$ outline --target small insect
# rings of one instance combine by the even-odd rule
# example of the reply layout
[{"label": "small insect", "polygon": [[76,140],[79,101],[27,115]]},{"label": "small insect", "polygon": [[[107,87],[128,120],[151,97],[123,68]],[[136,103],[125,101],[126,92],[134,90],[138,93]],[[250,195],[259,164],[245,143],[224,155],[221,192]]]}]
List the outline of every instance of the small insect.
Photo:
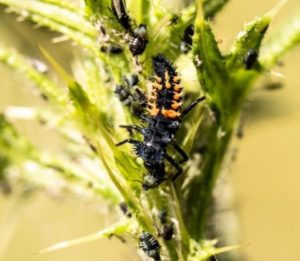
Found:
[{"label": "small insect", "polygon": [[160,255],[160,246],[158,242],[153,235],[148,232],[143,231],[139,238],[139,246],[148,256],[152,258],[156,261],[160,261],[161,260]]},{"label": "small insect", "polygon": [[180,19],[181,17],[181,15],[179,14],[173,13],[171,16],[170,20],[169,21],[170,25],[176,25]]},{"label": "small insect", "polygon": [[[143,122],[147,123],[147,127],[135,125],[121,125],[120,127],[136,131],[143,135],[143,141],[132,139],[127,139],[115,145],[119,146],[128,143],[132,144],[136,155],[143,159],[144,165],[148,172],[143,178],[143,186],[144,190],[157,187],[161,183],[170,178],[174,181],[182,172],[182,168],[180,164],[188,160],[188,157],[181,147],[175,142],[175,135],[181,125],[183,119],[197,104],[205,99],[205,97],[200,97],[184,109],[181,109],[183,96],[182,91],[183,88],[180,84],[180,78],[173,65],[161,54],[152,58],[153,67],[155,74],[151,94],[147,100],[148,114],[141,114],[140,117]],[[172,145],[175,150],[181,155],[182,159],[178,162],[167,153],[167,149],[168,145]],[[165,159],[177,170],[174,174],[167,177],[165,169]]]},{"label": "small insect", "polygon": [[122,47],[119,45],[116,44],[112,44],[107,46],[105,45],[104,45],[100,47],[100,51],[105,53],[112,54],[119,54],[123,52],[123,47]]},{"label": "small insect", "polygon": [[132,213],[129,211],[128,206],[125,202],[121,202],[119,205],[120,208],[123,214],[129,218],[133,217],[132,216]]},{"label": "small insect", "polygon": [[125,37],[127,40],[129,47],[129,49],[132,55],[135,56],[142,54],[144,51],[148,42],[147,37],[147,29],[146,25],[142,24],[141,24],[137,27],[133,29],[132,24],[132,20],[127,13],[125,4],[123,0],[113,0],[111,1],[112,11],[113,13],[119,23],[127,33],[128,33],[129,37]]},{"label": "small insect", "polygon": [[139,89],[137,85],[139,81],[138,77],[136,74],[132,74],[128,79],[128,77],[124,77],[124,84],[122,85],[116,85],[115,92],[116,95],[121,102],[125,105],[131,108],[134,114],[137,116],[141,115],[144,111],[146,107],[147,101],[146,97],[143,92]]},{"label": "small insect", "polygon": [[141,25],[133,30],[133,32],[129,40],[129,49],[133,56],[135,56],[139,55],[143,53],[146,47],[148,41],[147,38],[147,29],[146,25],[142,24]]},{"label": "small insect", "polygon": [[123,0],[112,0],[111,3],[113,13],[116,18],[121,26],[127,31],[131,32],[132,31],[131,26],[131,19],[127,13],[126,10],[126,6]]},{"label": "small insect", "polygon": [[165,209],[159,210],[158,217],[162,226],[159,230],[159,236],[160,236],[165,240],[167,241],[172,239],[174,234],[174,227],[173,222],[168,222],[168,220],[167,213]]},{"label": "small insect", "polygon": [[243,61],[244,65],[246,70],[248,70],[252,69],[253,66],[257,60],[258,56],[258,52],[254,49],[250,49],[246,54]]},{"label": "small insect", "polygon": [[180,44],[180,51],[185,54],[189,52],[191,50],[192,46],[192,38],[194,34],[194,25],[192,24],[185,29],[183,37]]},{"label": "small insect", "polygon": [[172,240],[173,238],[174,232],[174,228],[173,223],[167,223],[169,224],[164,224],[161,229],[160,228],[159,234],[165,241]]}]

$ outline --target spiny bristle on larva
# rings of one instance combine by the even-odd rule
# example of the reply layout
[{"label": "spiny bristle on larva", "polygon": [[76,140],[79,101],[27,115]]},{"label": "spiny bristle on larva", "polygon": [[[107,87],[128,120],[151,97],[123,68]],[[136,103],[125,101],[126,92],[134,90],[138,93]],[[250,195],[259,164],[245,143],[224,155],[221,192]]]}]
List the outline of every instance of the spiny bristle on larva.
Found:
[{"label": "spiny bristle on larva", "polygon": [[168,77],[173,77],[177,75],[175,68],[171,62],[163,55],[162,54],[158,54],[152,58],[152,63],[154,71],[157,76],[161,78],[164,78],[166,74],[167,71],[168,73]]},{"label": "spiny bristle on larva", "polygon": [[180,76],[177,76],[177,75],[173,77],[173,81],[175,84],[179,84],[181,80]]},{"label": "spiny bristle on larva", "polygon": [[152,108],[148,110],[150,115],[153,116],[157,116],[159,111],[159,109],[155,107]]},{"label": "spiny bristle on larva", "polygon": [[173,119],[178,118],[181,114],[178,112],[174,110],[170,109],[162,109],[162,115],[168,118]]},{"label": "spiny bristle on larva", "polygon": [[172,109],[176,110],[176,111],[180,109],[182,104],[180,103],[182,102],[177,103],[179,102],[173,101],[171,107]]},{"label": "spiny bristle on larva", "polygon": [[183,88],[178,84],[175,84],[173,88],[175,92],[181,92]]},{"label": "spiny bristle on larva", "polygon": [[162,84],[157,83],[159,82],[154,82],[153,85],[154,88],[160,90],[162,90]]},{"label": "spiny bristle on larva", "polygon": [[171,83],[167,81],[165,84],[165,87],[168,89],[170,89],[172,85],[171,84]]},{"label": "spiny bristle on larva", "polygon": [[174,93],[173,98],[173,100],[178,101],[180,101],[182,98],[182,93]]}]

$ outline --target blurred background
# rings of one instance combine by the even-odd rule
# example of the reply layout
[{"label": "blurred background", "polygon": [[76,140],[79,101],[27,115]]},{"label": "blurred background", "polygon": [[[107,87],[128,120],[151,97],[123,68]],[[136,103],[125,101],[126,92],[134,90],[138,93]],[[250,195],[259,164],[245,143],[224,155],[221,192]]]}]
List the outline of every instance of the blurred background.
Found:
[{"label": "blurred background", "polygon": [[[228,174],[233,190],[233,202],[239,222],[238,233],[238,243],[247,245],[242,250],[242,260],[255,261],[267,261],[297,260],[300,256],[299,240],[300,228],[300,202],[299,178],[300,170],[299,150],[300,146],[300,80],[298,75],[300,66],[300,46],[283,58],[281,66],[274,68],[274,72],[280,73],[284,76],[273,81],[283,83],[283,88],[276,90],[268,90],[258,87],[252,93],[246,106],[244,133],[243,139],[234,141],[232,148],[235,160],[228,168]],[[36,254],[37,251],[57,242],[83,236],[101,229],[110,223],[102,202],[82,202],[74,198],[54,199],[43,193],[39,193],[24,199],[0,196],[0,261],[49,261],[70,260],[74,261],[87,260],[140,260],[134,256],[135,250],[123,244],[118,239],[102,240],[43,255]],[[44,46],[67,69],[69,65],[68,61],[72,60],[72,49],[68,41],[53,46],[51,39],[59,35],[42,28],[36,28],[31,22],[18,22],[13,14],[7,14],[2,6],[0,10],[0,40],[8,46],[15,46],[21,53],[40,59],[37,44]],[[270,10],[278,1],[272,0],[251,1],[243,0],[231,0],[213,23],[217,37],[221,40],[220,46],[223,51],[228,50],[235,36],[242,28],[244,23]],[[18,74],[0,64],[0,111],[7,105],[25,106],[44,103],[38,94],[33,92],[34,88]],[[47,129],[27,121],[17,121],[16,125],[18,130],[38,146],[54,152],[62,145],[62,141],[53,133]],[[283,20],[300,8],[299,0],[290,0],[271,23],[270,31]]]}]

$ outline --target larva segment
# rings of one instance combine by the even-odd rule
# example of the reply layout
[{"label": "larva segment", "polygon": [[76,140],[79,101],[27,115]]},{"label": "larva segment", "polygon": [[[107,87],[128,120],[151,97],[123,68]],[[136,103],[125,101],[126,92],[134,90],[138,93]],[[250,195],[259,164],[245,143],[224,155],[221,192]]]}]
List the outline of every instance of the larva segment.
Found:
[{"label": "larva segment", "polygon": [[178,76],[175,68],[172,63],[167,60],[163,55],[158,55],[153,58],[153,66],[155,74],[153,77],[154,81],[152,86],[151,95],[148,100],[151,104],[151,108],[148,109],[151,116],[158,116],[160,115],[166,118],[173,120],[177,119],[180,115],[182,95],[182,86],[180,86],[180,76]]}]

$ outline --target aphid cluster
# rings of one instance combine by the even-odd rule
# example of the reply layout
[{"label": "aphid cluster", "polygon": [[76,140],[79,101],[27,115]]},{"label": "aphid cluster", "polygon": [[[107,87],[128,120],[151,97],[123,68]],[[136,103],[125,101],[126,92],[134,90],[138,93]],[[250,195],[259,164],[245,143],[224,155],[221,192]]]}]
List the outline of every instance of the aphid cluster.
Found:
[{"label": "aphid cluster", "polygon": [[153,258],[155,261],[159,261],[161,260],[160,255],[160,246],[158,242],[153,235],[148,232],[143,231],[139,238],[139,246],[148,256]]},{"label": "aphid cluster", "polygon": [[135,28],[133,28],[132,24],[132,20],[129,16],[127,12],[125,4],[123,0],[112,0],[111,3],[112,11],[118,22],[124,29],[128,34],[128,40],[127,38],[129,49],[133,56],[135,56],[139,55],[143,53],[146,47],[148,41],[147,38],[147,29],[146,25],[142,24]]},{"label": "aphid cluster", "polygon": [[[152,58],[153,69],[155,74],[153,78],[154,80],[150,97],[147,100],[148,114],[143,114],[139,117],[148,126],[128,125],[120,126],[131,131],[136,131],[143,135],[143,141],[132,139],[127,139],[117,144],[117,146],[127,143],[132,144],[135,152],[143,161],[148,173],[144,175],[143,182],[143,187],[145,190],[156,187],[164,181],[170,178],[174,181],[182,173],[182,168],[180,164],[188,160],[188,157],[181,147],[176,142],[174,137],[181,125],[182,120],[187,113],[197,104],[205,99],[204,97],[199,98],[182,110],[182,100],[183,96],[182,91],[181,80],[174,66],[162,55],[160,54]],[[172,145],[175,150],[179,153],[182,159],[178,162],[167,153],[167,146]],[[166,175],[166,170],[165,159],[177,170],[173,175]]]},{"label": "aphid cluster", "polygon": [[100,38],[98,39],[101,39],[100,44],[101,44],[100,51],[104,53],[111,54],[119,54],[123,52],[123,48],[121,45],[114,43],[112,43],[111,44],[109,35],[106,32],[106,30],[104,26],[98,21],[99,22],[95,25],[98,27],[100,34]]},{"label": "aphid cluster", "polygon": [[130,107],[135,115],[137,116],[141,115],[144,111],[146,107],[147,102],[146,97],[142,91],[138,88],[139,79],[137,75],[133,74],[129,77],[124,77],[123,80],[123,84],[119,85],[116,85],[115,91],[114,91],[119,100],[126,106]]}]

